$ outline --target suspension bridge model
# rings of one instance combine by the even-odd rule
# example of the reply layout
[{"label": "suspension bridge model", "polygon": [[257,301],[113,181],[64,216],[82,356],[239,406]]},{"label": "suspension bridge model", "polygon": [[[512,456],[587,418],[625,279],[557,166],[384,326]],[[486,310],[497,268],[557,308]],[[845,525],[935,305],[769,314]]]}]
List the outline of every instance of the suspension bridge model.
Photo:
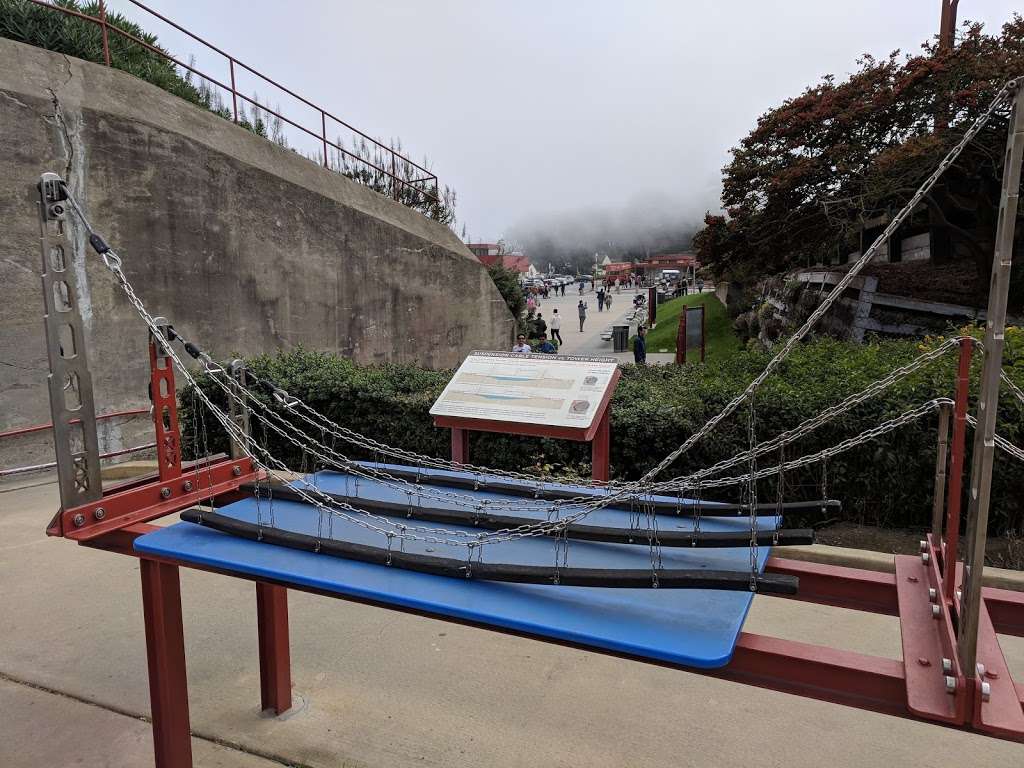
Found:
[{"label": "suspension bridge model", "polygon": [[[1001,371],[1003,336],[1024,140],[1024,80],[1007,85],[871,246],[747,388],[642,477],[629,482],[562,481],[439,459],[383,444],[333,421],[237,360],[221,363],[164,318],[152,315],[122,269],[122,259],[93,228],[70,186],[56,174],[43,174],[38,186],[50,395],[62,505],[47,533],[140,559],[156,764],[175,767],[192,765],[179,580],[181,566],[252,580],[256,585],[262,708],[281,713],[292,707],[286,590],[296,589],[686,669],[786,692],[1024,742],[1024,686],[1013,683],[995,633],[1024,636],[1024,595],[982,586],[993,458],[997,450],[1024,462],[1024,450],[996,434],[996,408],[1001,382],[1024,406],[1024,393]],[[1009,128],[985,340],[953,338],[794,428],[764,441],[756,436],[756,391],[845,290],[994,113],[1009,109]],[[894,575],[793,561],[772,555],[771,548],[811,543],[812,532],[783,526],[787,510],[835,506],[823,487],[819,502],[785,502],[784,474],[813,465],[933,414],[939,423],[932,527],[917,556],[896,556]],[[69,240],[79,226],[147,328],[158,473],[107,488],[101,487],[93,391]],[[899,616],[904,658],[902,662],[742,632],[746,612],[757,593]],[[790,445],[954,350],[960,359],[951,397],[933,399],[829,448],[796,457]],[[749,445],[737,455],[681,476],[659,479],[681,456],[742,408],[748,421]],[[967,427],[975,429],[963,561],[958,562]],[[177,389],[179,376],[191,401],[189,438],[197,458],[184,462]],[[985,357],[976,417],[967,413],[970,358],[978,346]],[[313,472],[293,473],[270,445],[286,445],[313,463]],[[213,428],[229,437],[231,454],[211,454],[206,436]],[[740,491],[741,503],[710,502],[704,495],[731,488]],[[778,490],[773,499],[758,498],[758,482],[775,478]],[[178,512],[182,522],[159,528],[150,521]],[[373,461],[354,461],[345,452],[375,456]]]}]

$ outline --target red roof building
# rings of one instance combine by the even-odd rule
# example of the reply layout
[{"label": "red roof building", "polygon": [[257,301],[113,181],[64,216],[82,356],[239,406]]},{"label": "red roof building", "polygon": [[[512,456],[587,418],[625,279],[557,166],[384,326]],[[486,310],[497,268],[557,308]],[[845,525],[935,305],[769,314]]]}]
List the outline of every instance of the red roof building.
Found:
[{"label": "red roof building", "polygon": [[474,243],[466,245],[482,264],[488,267],[499,263],[506,268],[522,274],[528,273],[530,269],[529,259],[523,254],[500,254],[498,244],[480,243]]},{"label": "red roof building", "polygon": [[639,262],[636,266],[646,272],[661,270],[672,269],[683,271],[691,268],[699,268],[700,264],[695,254],[689,253],[677,253],[675,254],[663,254],[649,257],[647,261]]}]

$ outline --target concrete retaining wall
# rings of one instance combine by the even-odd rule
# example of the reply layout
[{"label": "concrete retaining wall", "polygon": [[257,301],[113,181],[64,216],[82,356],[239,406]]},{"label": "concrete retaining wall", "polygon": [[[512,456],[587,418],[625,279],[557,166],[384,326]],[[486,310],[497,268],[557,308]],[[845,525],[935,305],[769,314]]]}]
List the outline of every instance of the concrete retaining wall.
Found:
[{"label": "concrete retaining wall", "polygon": [[[449,229],[389,199],[125,73],[0,38],[0,268],[0,429],[48,421],[35,183],[44,170],[64,174],[95,225],[122,254],[125,272],[153,313],[164,316],[217,355],[261,352],[298,345],[332,351],[363,362],[408,361],[431,367],[453,367],[472,348],[504,349],[511,343],[514,321],[483,267]],[[147,363],[144,326],[78,231],[73,261],[82,285],[81,304],[88,336],[99,413],[146,404]],[[44,450],[21,445],[16,464],[48,459]],[[11,457],[0,440],[0,467],[11,465]]]}]

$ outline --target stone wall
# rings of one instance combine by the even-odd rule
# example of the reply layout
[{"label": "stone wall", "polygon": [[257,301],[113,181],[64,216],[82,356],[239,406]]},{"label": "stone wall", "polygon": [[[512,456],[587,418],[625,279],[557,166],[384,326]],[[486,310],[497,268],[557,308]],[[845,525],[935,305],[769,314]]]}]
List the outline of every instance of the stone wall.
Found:
[{"label": "stone wall", "polygon": [[[483,267],[447,227],[293,153],[125,73],[0,38],[0,253],[0,430],[49,421],[40,284],[36,181],[44,170],[63,174],[97,228],[124,258],[124,270],[153,314],[162,315],[215,354],[223,357],[301,345],[336,352],[362,362],[409,361],[432,367],[453,367],[472,348],[505,349],[512,341],[513,319]],[[88,336],[98,413],[147,404],[146,330],[117,285],[77,231],[73,261],[82,289],[80,303]],[[0,467],[48,459],[44,441],[15,446],[0,440]],[[115,429],[106,449],[117,448],[128,439]]]}]

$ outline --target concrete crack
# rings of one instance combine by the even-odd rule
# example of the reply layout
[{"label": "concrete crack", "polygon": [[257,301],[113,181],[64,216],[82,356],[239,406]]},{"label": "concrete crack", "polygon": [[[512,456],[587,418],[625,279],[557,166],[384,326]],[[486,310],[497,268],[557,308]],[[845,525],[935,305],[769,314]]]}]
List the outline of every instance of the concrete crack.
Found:
[{"label": "concrete crack", "polygon": [[[74,146],[72,140],[57,93],[53,88],[46,88],[50,94],[54,109],[54,117],[63,135],[65,152],[67,160],[63,179],[70,185],[74,158]],[[60,87],[62,89],[69,84],[73,76],[71,63],[67,55],[62,54],[67,73],[67,77]]]},{"label": "concrete crack", "polygon": [[[124,707],[100,702],[90,698],[61,690],[0,671],[0,681],[22,686],[43,693],[53,695],[143,722],[152,723],[152,718],[144,713],[132,711]],[[235,740],[221,737],[191,729],[191,737],[263,759],[290,768],[313,768],[303,763],[299,763],[289,758],[263,749],[250,747]]]},{"label": "concrete crack", "polygon": [[28,105],[14,97],[13,95],[4,91],[0,91],[0,97],[2,97],[13,103],[18,105],[26,109],[31,109]]},{"label": "concrete crack", "polygon": [[63,142],[66,158],[65,169],[63,179],[71,186],[71,173],[73,165],[74,155],[74,148],[71,135],[68,129],[63,113],[59,99],[55,91],[51,88],[47,88],[51,96],[54,109],[54,118],[63,136]]},{"label": "concrete crack", "polygon": [[21,365],[2,360],[0,360],[0,365],[2,365],[27,371],[40,372],[48,372],[47,369],[40,368]]}]

